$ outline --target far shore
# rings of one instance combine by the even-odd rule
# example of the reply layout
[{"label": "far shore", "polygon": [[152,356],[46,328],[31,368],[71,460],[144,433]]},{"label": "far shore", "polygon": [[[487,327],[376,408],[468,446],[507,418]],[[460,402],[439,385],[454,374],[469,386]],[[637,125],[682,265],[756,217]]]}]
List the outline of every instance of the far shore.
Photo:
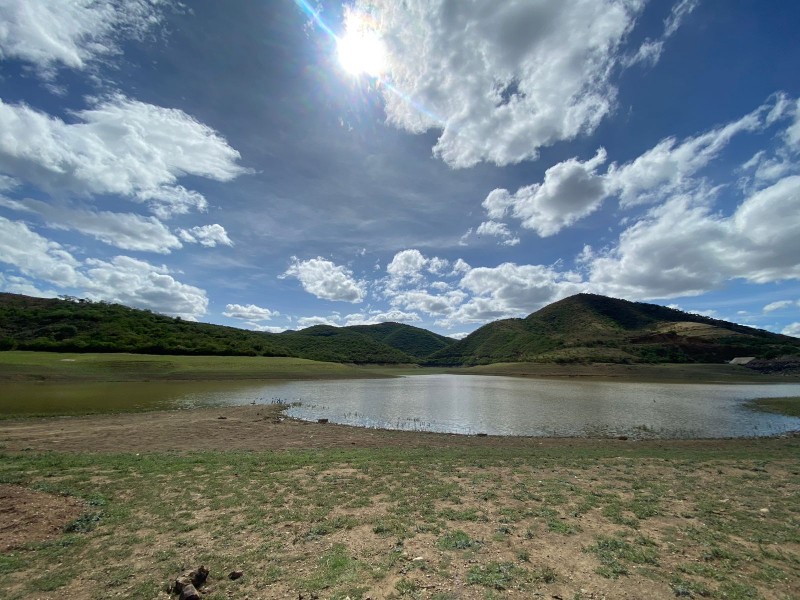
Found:
[{"label": "far shore", "polygon": [[663,383],[798,383],[800,375],[763,374],[742,366],[726,364],[618,364],[612,363],[566,364],[544,363],[504,363],[467,367],[424,367],[417,365],[354,365],[281,357],[153,355],[114,353],[64,353],[5,351],[0,353],[0,382],[43,382],[64,383],[134,381],[199,381],[345,379],[376,378],[436,374],[483,375],[549,379],[576,379]]}]

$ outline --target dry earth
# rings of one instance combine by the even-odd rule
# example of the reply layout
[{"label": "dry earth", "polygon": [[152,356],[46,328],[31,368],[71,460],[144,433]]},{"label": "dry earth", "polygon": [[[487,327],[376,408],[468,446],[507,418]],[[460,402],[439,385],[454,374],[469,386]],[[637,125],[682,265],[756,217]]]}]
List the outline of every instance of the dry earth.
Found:
[{"label": "dry earth", "polygon": [[[95,454],[67,470],[27,471],[28,484],[98,490],[129,517],[110,514],[70,549],[53,550],[60,559],[44,577],[29,567],[0,577],[0,597],[26,598],[87,600],[112,596],[168,599],[162,588],[177,571],[207,562],[213,573],[204,591],[206,598],[373,598],[546,598],[556,600],[709,598],[793,600],[800,597],[800,546],[796,534],[800,512],[800,464],[795,457],[776,459],[718,458],[728,450],[746,458],[749,447],[761,458],[771,446],[783,448],[793,440],[700,440],[654,441],[485,437],[371,430],[285,419],[273,405],[0,422],[0,449],[18,457],[48,451]],[[284,469],[234,460],[211,464],[187,461],[188,469],[171,472],[137,470],[124,458],[118,468],[96,454],[123,453],[183,456],[184,451],[386,449],[447,449],[451,458],[438,464],[434,453],[429,461],[323,462]],[[5,484],[0,487],[0,553],[58,534],[87,507],[82,501]],[[610,569],[624,568],[628,573],[602,576],[601,544],[609,545]],[[666,460],[658,456],[659,449],[702,455],[708,459]],[[507,459],[481,461],[482,451],[512,451]],[[243,567],[246,575],[235,583],[224,577],[229,570]],[[606,458],[574,459],[599,448]],[[452,460],[454,450],[472,458]],[[41,560],[32,547],[31,566]],[[631,447],[646,452],[628,457]]]}]

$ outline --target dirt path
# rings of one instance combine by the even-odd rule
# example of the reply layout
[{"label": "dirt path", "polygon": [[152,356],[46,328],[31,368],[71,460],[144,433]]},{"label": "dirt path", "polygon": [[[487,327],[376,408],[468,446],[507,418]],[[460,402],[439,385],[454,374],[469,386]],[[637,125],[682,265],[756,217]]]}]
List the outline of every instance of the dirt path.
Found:
[{"label": "dirt path", "polygon": [[308,423],[282,417],[277,406],[246,406],[127,414],[13,420],[0,422],[0,449],[13,452],[25,450],[77,452],[139,452],[225,450],[278,450],[293,449],[415,447],[438,448],[480,447],[495,448],[619,447],[636,443],[637,447],[704,448],[744,447],[750,445],[763,447],[768,440],[660,440],[639,441],[610,439],[554,438],[494,436],[484,437],[433,433],[378,430],[331,424]]}]

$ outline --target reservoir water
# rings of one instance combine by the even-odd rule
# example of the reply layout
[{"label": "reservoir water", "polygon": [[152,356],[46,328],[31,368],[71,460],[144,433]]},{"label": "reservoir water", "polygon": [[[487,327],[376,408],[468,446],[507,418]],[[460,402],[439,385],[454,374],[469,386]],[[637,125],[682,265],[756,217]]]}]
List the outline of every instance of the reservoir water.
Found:
[{"label": "reservoir water", "polygon": [[73,412],[107,412],[131,410],[170,409],[283,402],[300,404],[290,407],[288,415],[307,420],[326,418],[331,422],[369,427],[473,434],[541,436],[628,436],[636,438],[693,438],[765,436],[800,430],[800,418],[755,411],[746,405],[753,398],[800,396],[800,384],[670,384],[548,380],[466,375],[425,375],[386,379],[253,382],[163,382],[75,384],[6,384],[0,392],[0,414],[63,414]]}]

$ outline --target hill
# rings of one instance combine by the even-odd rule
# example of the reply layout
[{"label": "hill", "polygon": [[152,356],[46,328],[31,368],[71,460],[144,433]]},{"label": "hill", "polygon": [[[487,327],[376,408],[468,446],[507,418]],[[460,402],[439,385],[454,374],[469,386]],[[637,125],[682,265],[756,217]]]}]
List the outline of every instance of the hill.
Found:
[{"label": "hill", "polygon": [[424,355],[424,348],[432,345],[432,332],[396,323],[387,328],[376,326],[344,328],[321,326],[278,334],[257,332],[224,326],[192,322],[115,304],[74,299],[44,299],[0,292],[0,350],[36,350],[78,352],[124,352],[153,354],[282,356],[344,363],[375,364],[415,363]]},{"label": "hill", "polygon": [[506,319],[487,324],[460,341],[430,356],[426,364],[439,365],[471,365],[508,362],[723,362],[738,356],[768,358],[800,352],[800,340],[790,337],[652,304],[622,300],[591,294],[578,294],[547,306],[523,319]]},{"label": "hill", "polygon": [[424,329],[394,322],[388,322],[379,324],[369,325],[350,326],[345,328],[367,335],[376,341],[390,346],[417,358],[424,358],[453,344],[455,340]]}]

